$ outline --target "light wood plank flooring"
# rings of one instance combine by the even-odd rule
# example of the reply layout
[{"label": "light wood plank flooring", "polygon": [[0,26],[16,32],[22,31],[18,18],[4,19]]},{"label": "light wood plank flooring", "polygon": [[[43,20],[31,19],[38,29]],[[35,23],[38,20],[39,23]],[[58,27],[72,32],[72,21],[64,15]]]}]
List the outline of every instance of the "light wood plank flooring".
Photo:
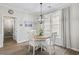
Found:
[{"label": "light wood plank flooring", "polygon": [[[6,42],[3,48],[0,48],[0,55],[32,55],[32,46],[30,52],[28,49],[29,45],[28,47],[27,42],[22,43],[18,44],[14,41],[10,40]],[[56,50],[55,55],[79,55],[79,52],[78,52],[68,49],[57,46],[55,46],[55,52]],[[36,55],[48,55],[48,53],[46,51],[40,52],[40,50],[39,48],[36,52]],[[53,50],[52,49],[52,51],[53,51]]]}]

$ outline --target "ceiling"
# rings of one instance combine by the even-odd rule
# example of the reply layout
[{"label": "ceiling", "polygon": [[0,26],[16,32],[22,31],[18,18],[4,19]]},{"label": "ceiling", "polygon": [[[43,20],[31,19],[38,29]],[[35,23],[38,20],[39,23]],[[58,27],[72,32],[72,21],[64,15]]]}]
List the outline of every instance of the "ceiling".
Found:
[{"label": "ceiling", "polygon": [[[4,3],[0,4],[1,5],[9,6],[14,8],[18,8],[24,11],[27,11],[28,13],[35,14],[40,14],[40,3]],[[58,8],[63,7],[68,5],[70,4],[64,3],[43,3],[42,7],[43,11],[43,13],[46,13],[54,10]]]}]

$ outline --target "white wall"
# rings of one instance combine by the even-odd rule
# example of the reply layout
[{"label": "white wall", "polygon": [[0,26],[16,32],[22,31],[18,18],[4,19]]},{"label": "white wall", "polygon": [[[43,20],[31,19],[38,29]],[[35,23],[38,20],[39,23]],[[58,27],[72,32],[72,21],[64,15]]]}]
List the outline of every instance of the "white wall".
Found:
[{"label": "white wall", "polygon": [[[33,28],[27,27],[25,27],[24,24],[25,26],[24,21],[28,20],[29,21],[33,21],[34,18],[35,17],[22,11],[20,11],[16,9],[9,7],[0,6],[0,47],[3,47],[3,38],[2,34],[3,36],[2,31],[2,16],[9,16],[16,17],[15,22],[15,29],[16,39],[17,43],[21,43],[22,42],[27,41],[27,30],[31,30]],[[8,11],[10,9],[14,10],[14,14],[12,15],[9,14]],[[21,26],[19,25],[22,24],[23,24],[23,26]]]},{"label": "white wall", "polygon": [[3,40],[3,38],[2,31],[3,33],[2,26],[2,20],[1,19],[2,19],[0,15],[0,48],[1,47],[3,47],[3,42],[2,44]]},{"label": "white wall", "polygon": [[71,30],[71,44],[72,42],[71,47],[72,49],[77,50],[79,51],[79,4],[74,4],[71,6],[70,17],[70,22],[71,26],[70,24]]}]

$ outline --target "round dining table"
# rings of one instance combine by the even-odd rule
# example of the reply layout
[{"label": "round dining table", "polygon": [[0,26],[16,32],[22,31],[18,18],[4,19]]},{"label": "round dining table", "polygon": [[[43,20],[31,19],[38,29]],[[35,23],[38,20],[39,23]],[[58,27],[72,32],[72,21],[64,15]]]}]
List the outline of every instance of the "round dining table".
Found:
[{"label": "round dining table", "polygon": [[[41,53],[43,48],[42,46],[42,44],[43,46],[47,39],[50,39],[50,36],[46,36],[42,35],[44,36],[35,35],[34,38],[35,43],[39,45],[41,49]],[[51,53],[50,51],[49,53]],[[49,44],[49,46],[50,46],[50,45]]]}]

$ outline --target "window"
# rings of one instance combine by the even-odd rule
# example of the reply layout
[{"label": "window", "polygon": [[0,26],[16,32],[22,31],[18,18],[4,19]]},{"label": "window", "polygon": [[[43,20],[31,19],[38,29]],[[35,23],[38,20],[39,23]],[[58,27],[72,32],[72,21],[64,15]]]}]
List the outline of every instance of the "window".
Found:
[{"label": "window", "polygon": [[55,32],[57,32],[57,38],[61,38],[61,11],[56,11],[56,12],[46,15],[44,15],[44,19],[45,17],[44,22],[44,32],[45,36],[46,34],[49,35],[50,33],[50,31]]},{"label": "window", "polygon": [[52,28],[51,26],[52,32],[57,32],[57,38],[61,38],[61,11],[58,11],[54,12],[51,16],[51,22]]},{"label": "window", "polygon": [[44,22],[44,35],[48,35],[46,36],[50,35],[50,14],[46,15],[44,15],[44,19],[45,17]]}]

